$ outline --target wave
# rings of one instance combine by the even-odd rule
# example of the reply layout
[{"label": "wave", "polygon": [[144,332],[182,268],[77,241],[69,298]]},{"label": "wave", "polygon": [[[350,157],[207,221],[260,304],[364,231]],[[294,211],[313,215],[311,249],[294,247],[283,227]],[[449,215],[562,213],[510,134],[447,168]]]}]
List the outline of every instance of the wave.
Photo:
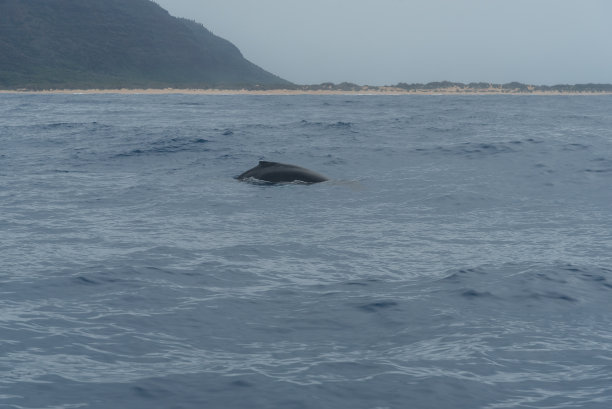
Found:
[{"label": "wave", "polygon": [[310,127],[326,129],[344,129],[346,130],[353,129],[355,125],[351,122],[338,121],[334,122],[315,122],[304,120],[300,121],[300,127]]},{"label": "wave", "polygon": [[584,172],[589,173],[601,174],[612,173],[612,160],[605,158],[597,158],[591,161],[596,167],[588,168],[584,169]]},{"label": "wave", "polygon": [[536,144],[541,143],[533,138],[529,138],[522,140],[514,140],[498,142],[464,142],[457,144],[414,149],[415,152],[422,154],[431,154],[456,155],[471,158],[485,156],[505,154],[520,152],[525,145]]},{"label": "wave", "polygon": [[612,270],[600,267],[578,266],[570,264],[544,265],[536,263],[532,265],[505,265],[500,267],[484,266],[453,271],[439,282],[448,290],[465,298],[473,300],[482,299],[495,299],[499,301],[537,303],[560,302],[565,303],[592,304],[612,295]]},{"label": "wave", "polygon": [[161,155],[186,151],[195,152],[199,152],[210,151],[204,145],[210,142],[208,139],[200,138],[183,138],[176,137],[172,138],[162,138],[152,142],[147,145],[114,155],[115,158],[119,158],[140,156]]},{"label": "wave", "polygon": [[90,122],[55,122],[40,124],[33,125],[29,125],[30,128],[34,130],[44,131],[55,130],[71,130],[80,129],[84,131],[93,132],[105,129],[109,129],[113,126],[95,121]]}]

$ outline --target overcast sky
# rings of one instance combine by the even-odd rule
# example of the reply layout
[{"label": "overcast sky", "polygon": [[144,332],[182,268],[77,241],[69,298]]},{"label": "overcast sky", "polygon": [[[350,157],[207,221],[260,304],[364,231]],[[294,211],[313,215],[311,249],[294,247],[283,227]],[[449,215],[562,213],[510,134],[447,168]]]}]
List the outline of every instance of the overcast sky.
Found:
[{"label": "overcast sky", "polygon": [[174,16],[191,18],[201,23],[214,33],[234,43],[250,61],[290,81],[301,84],[348,81],[360,84],[378,85],[449,80],[466,83],[476,81],[503,83],[514,81],[536,84],[581,83],[593,82],[612,83],[612,0],[155,0]]}]

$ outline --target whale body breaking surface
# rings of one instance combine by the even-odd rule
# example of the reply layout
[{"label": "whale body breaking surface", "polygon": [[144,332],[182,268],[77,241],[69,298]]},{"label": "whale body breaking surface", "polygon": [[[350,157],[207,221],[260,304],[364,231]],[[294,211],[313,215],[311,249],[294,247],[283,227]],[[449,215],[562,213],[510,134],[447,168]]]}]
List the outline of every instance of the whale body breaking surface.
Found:
[{"label": "whale body breaking surface", "polygon": [[258,165],[253,168],[248,170],[237,177],[238,180],[242,180],[255,179],[261,181],[272,183],[280,183],[301,182],[310,184],[322,182],[328,180],[328,178],[316,172],[299,166],[274,162],[264,161],[260,161]]}]

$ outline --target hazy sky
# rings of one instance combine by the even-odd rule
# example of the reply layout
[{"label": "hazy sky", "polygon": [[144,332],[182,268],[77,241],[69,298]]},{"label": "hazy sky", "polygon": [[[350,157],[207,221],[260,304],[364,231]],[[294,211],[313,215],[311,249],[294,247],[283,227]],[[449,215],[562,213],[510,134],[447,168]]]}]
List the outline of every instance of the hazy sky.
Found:
[{"label": "hazy sky", "polygon": [[513,81],[538,84],[601,82],[612,83],[612,0],[156,0],[174,16],[191,18],[203,24],[214,33],[234,43],[250,61],[292,82],[303,84],[347,81],[362,84],[377,85],[448,80],[460,82],[481,81],[503,83]]}]

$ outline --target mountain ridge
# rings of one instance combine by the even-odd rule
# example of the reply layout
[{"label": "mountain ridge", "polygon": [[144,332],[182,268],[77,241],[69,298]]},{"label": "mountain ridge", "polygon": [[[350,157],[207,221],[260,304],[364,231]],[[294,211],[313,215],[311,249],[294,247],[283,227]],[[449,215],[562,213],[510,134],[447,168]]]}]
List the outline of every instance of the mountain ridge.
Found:
[{"label": "mountain ridge", "polygon": [[149,0],[27,0],[0,0],[0,88],[8,89],[145,88],[183,87],[188,88],[240,88],[290,86],[290,82],[266,71],[245,59],[237,47],[228,41],[213,34],[202,25],[194,21],[171,16],[164,8]]}]

